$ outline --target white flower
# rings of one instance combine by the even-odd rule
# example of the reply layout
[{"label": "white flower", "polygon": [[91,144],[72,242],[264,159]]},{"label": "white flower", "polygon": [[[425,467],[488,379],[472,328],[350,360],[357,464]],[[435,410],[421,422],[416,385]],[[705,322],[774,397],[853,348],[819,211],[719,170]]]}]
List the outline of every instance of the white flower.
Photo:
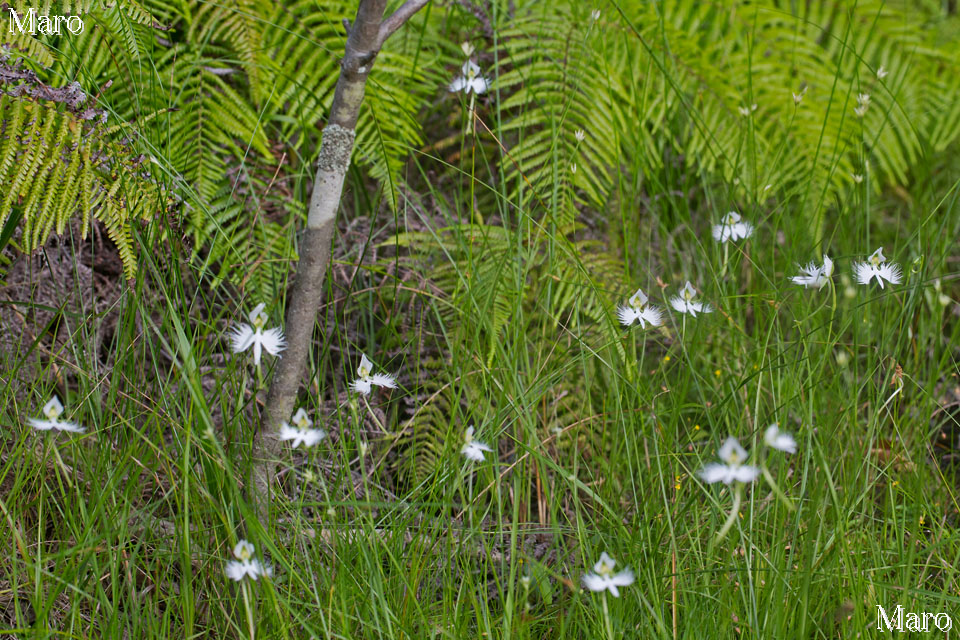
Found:
[{"label": "white flower", "polygon": [[233,554],[238,560],[228,562],[225,569],[226,576],[235,581],[239,581],[248,575],[251,579],[256,580],[261,576],[271,576],[273,572],[271,568],[265,566],[258,560],[253,557],[255,549],[253,545],[245,540],[240,540],[235,546],[233,550]]},{"label": "white flower", "polygon": [[792,93],[793,98],[795,105],[799,105],[804,97],[808,87],[804,87],[799,93]]},{"label": "white flower", "polygon": [[253,346],[254,364],[259,366],[262,352],[265,349],[269,354],[276,356],[285,348],[286,344],[282,330],[278,326],[264,331],[264,326],[269,318],[263,310],[265,306],[262,302],[255,307],[248,317],[253,326],[243,323],[239,324],[229,335],[233,353],[240,353]]},{"label": "white flower", "polygon": [[479,66],[470,60],[464,62],[461,69],[462,74],[456,77],[449,86],[449,91],[454,92],[462,92],[466,94],[473,92],[479,94],[486,92],[489,87],[489,82],[481,73]]},{"label": "white flower", "polygon": [[478,462],[485,461],[484,452],[493,452],[492,448],[480,441],[474,440],[474,427],[470,426],[465,430],[464,439],[465,443],[461,449],[461,453],[467,458],[472,461]]},{"label": "white flower", "polygon": [[878,69],[876,73],[878,79],[884,79],[889,73],[882,64]]},{"label": "white flower", "polygon": [[468,58],[472,56],[475,50],[474,45],[468,41],[464,41],[461,45],[461,49],[466,57]]},{"label": "white flower", "polygon": [[581,129],[577,129],[575,132],[575,138],[578,142],[582,142],[585,138],[585,132]]},{"label": "white flower", "polygon": [[42,412],[47,419],[28,418],[28,422],[34,428],[41,431],[53,430],[66,431],[77,433],[85,432],[85,428],[73,422],[64,421],[60,421],[59,417],[65,409],[55,394],[43,407]]},{"label": "white flower", "polygon": [[851,174],[853,179],[856,184],[858,184],[862,183],[863,179],[864,179],[862,174],[858,174],[854,173],[855,174]]},{"label": "white flower", "polygon": [[738,107],[738,110],[741,115],[745,117],[749,116],[753,112],[757,110],[758,106],[757,104],[753,104],[748,107],[746,106],[742,106]]},{"label": "white flower", "polygon": [[596,9],[591,12],[590,16],[593,21],[597,21],[601,17],[601,13],[599,9]]},{"label": "white flower", "polygon": [[902,269],[897,263],[887,264],[885,258],[882,253],[882,246],[868,258],[866,262],[858,262],[854,263],[854,272],[857,280],[860,284],[868,285],[871,279],[875,277],[879,285],[884,288],[883,279],[893,284],[900,284],[902,277]]},{"label": "white flower", "polygon": [[694,300],[696,293],[691,283],[687,281],[684,287],[681,291],[681,295],[672,297],[669,301],[670,305],[677,311],[683,313],[688,313],[695,317],[699,313],[709,313],[713,311],[712,306],[708,303],[702,303]]},{"label": "white flower", "polygon": [[828,256],[824,255],[824,262],[822,266],[818,267],[812,262],[808,263],[805,267],[798,267],[803,275],[795,276],[790,278],[793,283],[807,287],[813,287],[822,288],[830,279],[832,275],[834,267],[833,262]]},{"label": "white flower", "polygon": [[870,103],[870,95],[868,94],[862,93],[857,95],[857,102],[858,106],[854,110],[856,115],[862,118],[865,114]]},{"label": "white flower", "polygon": [[736,212],[732,211],[727,213],[719,224],[712,227],[712,233],[714,240],[723,243],[732,240],[746,239],[752,235],[754,230],[753,225],[748,222],[741,222],[741,216]]},{"label": "white flower", "polygon": [[719,457],[727,464],[712,463],[708,464],[699,472],[699,476],[707,483],[722,482],[729,485],[733,482],[749,483],[755,480],[761,472],[757,467],[741,464],[747,457],[747,453],[734,437],[728,437],[723,444],[718,452]]},{"label": "white flower", "polygon": [[659,326],[663,321],[661,308],[654,306],[650,306],[646,305],[648,298],[639,288],[628,300],[628,304],[619,306],[617,312],[620,322],[625,326],[629,326],[638,320],[642,328],[646,328],[648,322],[653,326]]},{"label": "white flower", "polygon": [[355,391],[367,396],[371,391],[371,386],[378,386],[386,388],[396,388],[397,386],[395,377],[385,374],[372,374],[373,364],[364,353],[362,355],[361,362],[357,370],[358,379],[352,382],[350,386]]},{"label": "white flower", "polygon": [[766,430],[764,436],[764,440],[767,446],[777,450],[792,454],[796,453],[797,449],[797,444],[792,435],[780,431],[777,423],[772,423]]},{"label": "white flower", "polygon": [[589,591],[600,592],[608,589],[615,598],[619,596],[618,587],[627,586],[633,583],[634,579],[633,573],[627,569],[616,574],[612,573],[617,562],[604,551],[599,560],[593,567],[594,572],[585,574],[582,579],[583,584]]},{"label": "white flower", "polygon": [[292,426],[286,422],[282,422],[279,437],[282,440],[293,440],[291,447],[296,448],[302,443],[307,447],[313,446],[319,442],[326,436],[326,432],[322,429],[311,429],[313,422],[308,416],[305,409],[301,408],[292,416],[292,421],[295,426]]}]

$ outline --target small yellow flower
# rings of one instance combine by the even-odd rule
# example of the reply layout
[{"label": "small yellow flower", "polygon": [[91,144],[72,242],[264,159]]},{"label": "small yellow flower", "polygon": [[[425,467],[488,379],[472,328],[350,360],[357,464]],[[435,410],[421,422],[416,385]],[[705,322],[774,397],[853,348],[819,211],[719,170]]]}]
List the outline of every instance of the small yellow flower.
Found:
[{"label": "small yellow flower", "polygon": [[701,425],[697,424],[694,427],[695,432],[700,430],[700,426]]},{"label": "small yellow flower", "polygon": [[669,362],[671,358],[670,357],[669,355],[665,356],[664,355],[663,361],[665,362]]},{"label": "small yellow flower", "polygon": [[718,369],[714,371],[715,375],[715,376],[720,377],[721,375],[721,371],[722,370]]}]

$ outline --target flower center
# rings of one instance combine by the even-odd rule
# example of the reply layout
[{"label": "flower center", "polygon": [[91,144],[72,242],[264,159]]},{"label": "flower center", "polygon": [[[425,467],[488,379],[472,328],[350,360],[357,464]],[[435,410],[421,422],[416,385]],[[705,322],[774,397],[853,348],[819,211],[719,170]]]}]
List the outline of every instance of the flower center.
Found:
[{"label": "flower center", "polygon": [[265,314],[261,313],[256,316],[253,320],[253,324],[255,329],[259,330],[263,328],[266,323],[267,319]]},{"label": "flower center", "polygon": [[45,414],[48,419],[52,421],[56,421],[61,412],[55,407],[51,407],[45,411]]},{"label": "flower center", "polygon": [[243,546],[240,551],[239,555],[239,559],[245,562],[251,559],[251,553],[249,547]]},{"label": "flower center", "polygon": [[686,288],[683,292],[683,296],[685,300],[689,302],[693,297],[694,293],[690,290]]},{"label": "flower center", "polygon": [[600,566],[599,570],[599,574],[605,576],[610,576],[613,572],[614,567],[604,562]]},{"label": "flower center", "polygon": [[879,267],[881,261],[879,257],[879,256],[874,255],[869,258],[870,263],[875,267]]},{"label": "flower center", "polygon": [[728,214],[725,218],[725,224],[729,226],[736,224],[736,219],[732,214]]},{"label": "flower center", "polygon": [[365,367],[361,366],[358,368],[358,372],[361,378],[365,378],[369,377],[370,373],[370,370]]}]

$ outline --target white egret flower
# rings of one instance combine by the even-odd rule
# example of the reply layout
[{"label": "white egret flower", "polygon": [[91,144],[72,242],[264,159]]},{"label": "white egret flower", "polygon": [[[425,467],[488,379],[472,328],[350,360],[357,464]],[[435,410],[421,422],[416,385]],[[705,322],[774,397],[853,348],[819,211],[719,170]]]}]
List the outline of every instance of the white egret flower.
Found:
[{"label": "white egret flower", "polygon": [[659,307],[647,305],[648,298],[639,288],[628,300],[628,304],[619,306],[617,312],[620,322],[625,326],[629,326],[638,320],[642,328],[646,328],[646,323],[650,323],[653,326],[659,326],[663,322],[662,311]]},{"label": "white egret flower", "polygon": [[861,184],[864,178],[862,174],[852,173],[852,178],[856,184]]},{"label": "white egret flower", "polygon": [[597,21],[601,17],[601,13],[599,9],[595,9],[591,12],[590,16],[593,21]]},{"label": "white egret flower", "polygon": [[793,98],[795,105],[799,105],[804,97],[808,87],[804,87],[799,93],[792,93]]},{"label": "white egret flower", "polygon": [[797,444],[793,436],[787,433],[781,432],[777,423],[773,423],[765,430],[764,439],[767,446],[777,450],[792,454],[796,453],[797,449]]},{"label": "white egret flower", "polygon": [[241,581],[245,576],[249,576],[251,579],[256,580],[261,576],[272,576],[272,569],[264,565],[253,556],[255,550],[254,545],[245,540],[240,540],[235,546],[233,550],[233,554],[237,560],[228,562],[225,568],[225,572],[228,577],[235,581]]},{"label": "white egret flower", "polygon": [[585,134],[584,130],[578,128],[575,132],[575,138],[578,142],[582,142],[585,138]]},{"label": "white egret flower", "polygon": [[882,64],[877,70],[876,74],[878,79],[883,80],[889,73]]},{"label": "white egret flower", "polygon": [[722,243],[732,240],[746,239],[752,235],[754,231],[753,225],[748,222],[741,222],[741,217],[737,212],[731,211],[726,214],[722,220],[721,224],[713,225],[712,230],[713,239]]},{"label": "white egret flower", "polygon": [[42,408],[42,412],[46,419],[29,418],[28,423],[34,428],[41,431],[55,430],[82,433],[86,429],[74,422],[60,421],[59,417],[65,409],[55,394]]},{"label": "white egret flower", "polygon": [[677,311],[683,313],[688,313],[695,317],[699,313],[710,313],[714,310],[709,303],[704,303],[694,300],[696,293],[691,283],[687,281],[679,296],[672,297],[669,301],[670,305]]},{"label": "white egret flower", "polygon": [[749,116],[751,113],[756,111],[759,106],[755,103],[749,106],[742,106],[738,107],[738,110],[741,115],[745,117]]},{"label": "white egret flower", "polygon": [[804,267],[799,267],[802,275],[794,276],[790,278],[793,283],[806,287],[816,287],[821,289],[830,279],[833,273],[834,265],[832,260],[828,256],[824,255],[824,260],[823,265],[818,267],[815,263],[811,262]]},{"label": "white egret flower", "polygon": [[856,115],[862,118],[865,114],[870,103],[870,95],[868,94],[862,93],[857,95],[857,102],[858,106],[854,110]]},{"label": "white egret flower", "polygon": [[699,476],[707,483],[722,482],[728,486],[734,481],[744,483],[752,482],[760,475],[760,469],[754,466],[740,464],[747,459],[747,452],[734,437],[727,437],[717,454],[725,464],[713,463],[708,464],[699,472]]},{"label": "white egret flower", "polygon": [[627,586],[633,583],[634,579],[633,573],[628,568],[616,574],[612,573],[617,562],[604,551],[599,560],[593,567],[593,573],[588,573],[583,576],[582,583],[589,591],[600,592],[607,590],[615,597],[619,596],[618,587]]},{"label": "white egret flower", "polygon": [[871,279],[875,277],[881,288],[884,288],[883,280],[885,279],[892,284],[899,284],[902,279],[902,269],[897,263],[887,264],[885,258],[882,253],[882,247],[880,247],[864,262],[854,262],[854,272],[857,280],[860,284],[868,285]]},{"label": "white egret flower", "polygon": [[286,422],[282,422],[279,437],[282,440],[292,440],[291,447],[296,448],[301,444],[307,447],[313,446],[319,442],[326,436],[326,432],[322,429],[312,429],[313,422],[308,416],[305,409],[301,408],[292,417],[293,427]]},{"label": "white egret flower", "polygon": [[355,391],[364,395],[368,395],[371,391],[371,386],[378,386],[392,389],[397,387],[396,380],[393,376],[386,374],[372,374],[373,364],[364,353],[362,355],[361,361],[357,371],[358,379],[352,382],[350,386]]},{"label": "white egret flower", "polygon": [[470,460],[476,462],[481,462],[485,460],[484,452],[493,452],[492,448],[486,444],[474,439],[474,426],[469,426],[466,430],[464,436],[465,443],[461,449],[461,453]]},{"label": "white egret flower", "polygon": [[489,87],[489,82],[482,74],[478,65],[470,60],[466,60],[462,66],[461,71],[461,75],[456,77],[449,86],[449,91],[453,92],[457,92],[481,94],[487,91]]},{"label": "white egret flower", "polygon": [[265,306],[262,302],[255,307],[248,317],[252,325],[241,323],[229,334],[233,353],[240,353],[253,346],[254,365],[260,365],[262,351],[265,350],[271,355],[277,356],[287,345],[282,331],[279,327],[263,330],[269,318],[264,310]]}]

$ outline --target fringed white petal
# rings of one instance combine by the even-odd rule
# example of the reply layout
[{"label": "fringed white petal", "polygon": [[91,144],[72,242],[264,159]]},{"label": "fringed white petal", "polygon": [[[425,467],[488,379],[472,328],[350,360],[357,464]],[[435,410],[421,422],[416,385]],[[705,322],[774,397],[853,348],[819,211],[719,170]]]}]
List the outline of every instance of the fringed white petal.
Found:
[{"label": "fringed white petal", "polygon": [[229,335],[231,346],[233,353],[239,353],[244,351],[252,345],[254,340],[254,331],[252,327],[246,324],[238,324]]},{"label": "fringed white petal", "polygon": [[698,473],[699,477],[704,481],[711,484],[721,482],[728,485],[732,480],[731,469],[726,465],[715,463],[709,463]]},{"label": "fringed white petal", "polygon": [[743,483],[749,483],[754,481],[759,476],[761,472],[759,468],[752,466],[743,465],[734,467],[731,469],[734,480]]},{"label": "fringed white petal", "polygon": [[639,315],[637,311],[631,307],[621,305],[617,309],[617,315],[621,324],[625,326],[630,326],[638,319]]},{"label": "fringed white petal", "polygon": [[265,330],[260,337],[260,341],[266,351],[271,355],[276,356],[287,347],[282,330],[278,327],[270,329]]},{"label": "fringed white petal", "polygon": [[386,374],[375,374],[369,377],[372,385],[388,388],[397,388],[396,380],[393,376]]},{"label": "fringed white petal", "polygon": [[370,378],[359,378],[352,382],[350,386],[353,391],[360,393],[364,395],[368,395],[371,391],[371,382]]},{"label": "fringed white petal", "polygon": [[643,309],[643,311],[637,316],[643,326],[644,320],[654,326],[660,326],[663,321],[663,317],[662,310],[658,307],[649,306]]}]

